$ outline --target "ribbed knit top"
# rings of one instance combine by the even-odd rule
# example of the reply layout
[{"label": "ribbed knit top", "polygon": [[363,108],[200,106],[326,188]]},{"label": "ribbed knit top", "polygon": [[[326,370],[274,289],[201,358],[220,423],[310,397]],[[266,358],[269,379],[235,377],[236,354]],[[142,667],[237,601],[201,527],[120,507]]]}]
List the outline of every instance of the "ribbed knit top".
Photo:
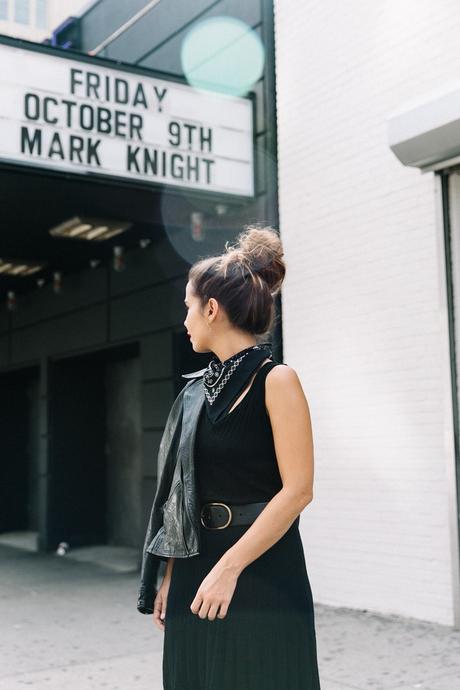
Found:
[{"label": "ribbed knit top", "polygon": [[198,493],[200,504],[209,501],[217,501],[238,503],[255,502],[269,500],[282,488],[282,482],[277,462],[270,419],[265,406],[265,380],[268,373],[277,363],[269,361],[259,367],[248,391],[233,410],[214,423],[209,418],[205,404],[201,411],[196,432],[194,453]]}]

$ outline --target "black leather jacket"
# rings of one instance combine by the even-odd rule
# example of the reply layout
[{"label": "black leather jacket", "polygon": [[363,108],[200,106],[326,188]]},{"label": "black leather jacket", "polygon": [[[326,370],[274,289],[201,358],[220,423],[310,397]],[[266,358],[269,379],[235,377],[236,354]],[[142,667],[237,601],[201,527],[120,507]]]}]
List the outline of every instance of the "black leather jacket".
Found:
[{"label": "black leather jacket", "polygon": [[140,582],[137,604],[137,609],[140,613],[149,614],[153,613],[153,604],[163,577],[169,557],[191,557],[199,554],[200,544],[199,536],[200,512],[196,489],[193,456],[194,439],[199,415],[204,401],[204,392],[201,379],[206,368],[182,376],[190,379],[175,399],[168,416],[160,444],[157,459],[157,489],[154,497],[146,532],[143,549]]}]

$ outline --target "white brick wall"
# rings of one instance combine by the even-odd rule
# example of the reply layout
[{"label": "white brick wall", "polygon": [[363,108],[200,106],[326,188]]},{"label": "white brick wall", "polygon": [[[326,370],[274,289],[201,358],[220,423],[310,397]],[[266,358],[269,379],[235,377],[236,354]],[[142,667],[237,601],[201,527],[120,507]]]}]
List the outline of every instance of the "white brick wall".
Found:
[{"label": "white brick wall", "polygon": [[450,422],[445,372],[446,334],[440,308],[435,182],[434,175],[402,166],[387,146],[385,118],[403,103],[460,77],[460,4],[455,0],[386,0],[379,2],[323,0],[275,0],[280,205],[281,227],[288,269],[283,291],[284,361],[296,369],[303,383],[312,416],[315,451],[315,498],[302,515],[301,526],[308,570],[315,600],[326,604],[359,608],[453,624],[455,593],[447,496],[452,490],[448,464],[453,462],[444,433]]}]

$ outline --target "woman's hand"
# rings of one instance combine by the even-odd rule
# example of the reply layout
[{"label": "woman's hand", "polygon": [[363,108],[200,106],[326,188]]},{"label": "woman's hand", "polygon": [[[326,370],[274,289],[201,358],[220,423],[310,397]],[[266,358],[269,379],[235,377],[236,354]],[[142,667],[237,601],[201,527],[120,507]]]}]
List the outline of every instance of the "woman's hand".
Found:
[{"label": "woman's hand", "polygon": [[166,613],[167,601],[171,578],[171,574],[165,574],[164,578],[155,598],[154,603],[153,621],[157,626],[161,630],[164,632],[165,627],[165,623],[164,621]]},{"label": "woman's hand", "polygon": [[190,607],[192,612],[202,618],[208,617],[209,620],[215,620],[216,616],[221,619],[225,617],[236,587],[238,576],[234,569],[227,566],[218,561],[208,574],[203,580],[199,587]]}]

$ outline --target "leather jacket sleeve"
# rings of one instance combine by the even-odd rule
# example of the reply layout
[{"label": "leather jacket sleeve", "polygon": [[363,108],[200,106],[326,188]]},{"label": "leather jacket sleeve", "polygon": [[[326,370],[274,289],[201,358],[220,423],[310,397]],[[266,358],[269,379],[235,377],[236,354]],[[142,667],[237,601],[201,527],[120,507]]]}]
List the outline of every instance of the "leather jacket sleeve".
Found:
[{"label": "leather jacket sleeve", "polygon": [[147,526],[143,547],[140,580],[137,603],[137,609],[140,613],[149,614],[153,613],[154,601],[164,576],[168,558],[147,552],[147,548],[162,525],[163,520],[162,507],[169,493],[177,452],[177,446],[180,435],[182,412],[182,403],[184,392],[194,381],[189,381],[180,392],[176,398],[169,413],[161,440],[157,458],[157,489],[153,501]]}]

